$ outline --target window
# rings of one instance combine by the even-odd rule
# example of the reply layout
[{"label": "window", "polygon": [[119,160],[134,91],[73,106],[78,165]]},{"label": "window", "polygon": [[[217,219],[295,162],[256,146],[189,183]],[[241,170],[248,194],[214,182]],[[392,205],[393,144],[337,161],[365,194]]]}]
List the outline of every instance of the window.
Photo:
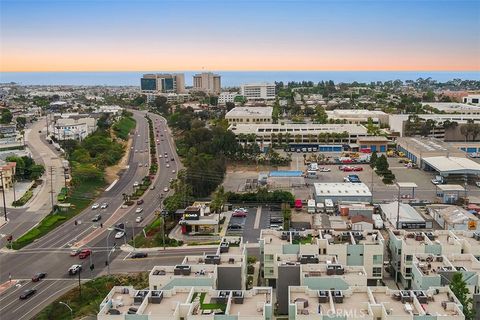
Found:
[{"label": "window", "polygon": [[383,264],[383,255],[373,255],[373,264],[376,265]]},{"label": "window", "polygon": [[405,261],[412,261],[413,259],[413,255],[406,255],[405,257]]},{"label": "window", "polygon": [[155,284],[153,287],[153,290],[157,290],[157,286]]},{"label": "window", "polygon": [[373,267],[372,270],[372,276],[375,277],[381,277],[382,275],[382,267]]},{"label": "window", "polygon": [[412,268],[406,268],[405,271],[405,276],[411,276]]}]

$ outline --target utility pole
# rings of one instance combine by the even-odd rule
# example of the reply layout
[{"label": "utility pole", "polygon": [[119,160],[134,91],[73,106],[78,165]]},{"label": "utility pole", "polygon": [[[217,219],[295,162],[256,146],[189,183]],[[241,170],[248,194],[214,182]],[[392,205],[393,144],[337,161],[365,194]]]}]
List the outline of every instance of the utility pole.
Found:
[{"label": "utility pole", "polygon": [[397,216],[396,227],[397,231],[399,228],[400,222],[399,224],[400,214],[400,196],[401,190],[400,192],[400,187],[397,182],[398,191],[397,200]]},{"label": "utility pole", "polygon": [[2,189],[3,206],[4,208],[4,217],[6,223],[7,221],[7,210],[6,206],[5,191],[3,175],[3,170],[0,170],[0,177]]},{"label": "utility pole", "polygon": [[54,169],[53,166],[50,166],[50,192],[51,198],[52,214],[54,211],[54,199],[53,182],[53,173]]}]

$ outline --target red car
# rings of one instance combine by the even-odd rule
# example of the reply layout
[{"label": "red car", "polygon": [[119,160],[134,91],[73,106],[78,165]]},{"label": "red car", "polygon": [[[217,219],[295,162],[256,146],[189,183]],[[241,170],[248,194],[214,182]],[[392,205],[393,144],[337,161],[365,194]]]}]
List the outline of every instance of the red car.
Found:
[{"label": "red car", "polygon": [[88,257],[89,255],[90,257],[91,251],[90,249],[82,249],[79,255],[78,255],[80,259],[84,259]]},{"label": "red car", "polygon": [[344,166],[341,170],[345,172],[350,172],[355,170],[351,167],[349,166]]},{"label": "red car", "polygon": [[353,167],[352,170],[355,171],[363,171],[363,168],[361,167]]},{"label": "red car", "polygon": [[247,212],[243,211],[235,211],[232,215],[232,217],[245,217],[247,216]]}]

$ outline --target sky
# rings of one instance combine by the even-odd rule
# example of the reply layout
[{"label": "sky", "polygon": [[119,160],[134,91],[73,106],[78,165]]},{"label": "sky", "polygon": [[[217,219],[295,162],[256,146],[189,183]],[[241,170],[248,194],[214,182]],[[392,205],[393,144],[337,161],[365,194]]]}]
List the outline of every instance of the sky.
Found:
[{"label": "sky", "polygon": [[303,71],[480,71],[480,1],[444,0],[351,0],[297,0],[258,0],[164,0],[0,0],[0,72],[65,71],[143,71],[153,70],[174,71],[184,70],[241,71],[297,70]]}]

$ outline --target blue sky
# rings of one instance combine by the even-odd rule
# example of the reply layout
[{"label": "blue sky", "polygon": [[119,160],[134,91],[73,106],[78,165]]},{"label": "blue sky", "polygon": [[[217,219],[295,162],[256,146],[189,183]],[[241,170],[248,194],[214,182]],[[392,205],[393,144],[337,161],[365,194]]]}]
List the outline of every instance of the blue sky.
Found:
[{"label": "blue sky", "polygon": [[480,70],[480,1],[342,1],[252,1],[177,1],[97,1],[1,0],[0,15],[1,71],[118,70],[143,70],[147,69],[178,70],[207,68],[221,70],[350,70]]}]

